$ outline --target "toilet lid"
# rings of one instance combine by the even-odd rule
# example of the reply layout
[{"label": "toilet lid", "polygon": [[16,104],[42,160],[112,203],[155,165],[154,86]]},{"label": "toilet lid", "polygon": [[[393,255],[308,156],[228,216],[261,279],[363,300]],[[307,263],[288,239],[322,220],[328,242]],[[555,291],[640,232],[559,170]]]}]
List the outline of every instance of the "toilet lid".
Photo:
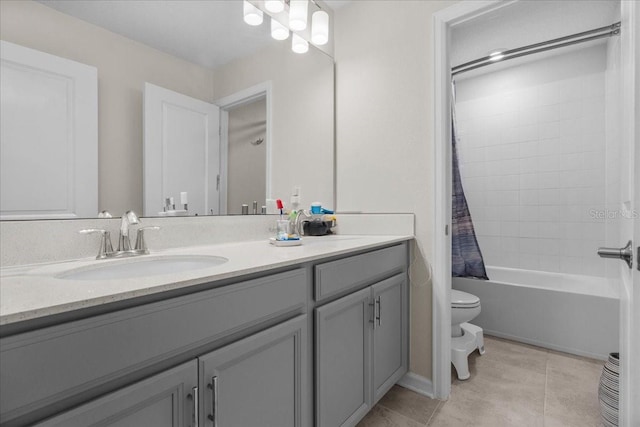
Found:
[{"label": "toilet lid", "polygon": [[451,289],[451,301],[452,307],[471,307],[479,305],[480,301],[478,297],[474,295],[464,292],[457,290]]}]

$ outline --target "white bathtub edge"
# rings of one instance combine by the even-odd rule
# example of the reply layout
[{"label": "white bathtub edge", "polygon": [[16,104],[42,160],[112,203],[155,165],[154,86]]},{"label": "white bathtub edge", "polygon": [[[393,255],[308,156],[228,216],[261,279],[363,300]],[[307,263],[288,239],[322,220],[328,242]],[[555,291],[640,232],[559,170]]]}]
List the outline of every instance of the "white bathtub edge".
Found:
[{"label": "white bathtub edge", "polygon": [[[587,295],[620,300],[619,288],[613,279],[604,277],[586,276],[575,274],[548,272],[515,268],[494,266],[486,266],[486,270],[489,277],[489,282],[506,285],[544,289],[582,295]],[[457,279],[471,279],[466,277],[457,277]]]},{"label": "white bathtub edge", "polygon": [[561,352],[589,358],[601,361],[605,361],[608,359],[608,355],[602,355],[578,349],[560,346],[548,342],[525,338],[497,331],[484,329],[484,334],[487,335],[510,340],[553,350]]}]

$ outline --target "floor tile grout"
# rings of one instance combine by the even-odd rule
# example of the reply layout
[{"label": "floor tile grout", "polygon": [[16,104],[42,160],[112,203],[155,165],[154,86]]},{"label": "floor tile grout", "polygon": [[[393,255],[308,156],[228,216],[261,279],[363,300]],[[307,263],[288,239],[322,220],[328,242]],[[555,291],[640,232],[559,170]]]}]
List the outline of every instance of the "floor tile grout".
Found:
[{"label": "floor tile grout", "polygon": [[379,403],[375,405],[378,405],[384,408],[390,412],[394,413],[394,414],[398,415],[402,418],[410,420],[421,426],[425,426],[426,427],[426,424],[423,424],[414,419],[395,410],[391,409],[384,405],[380,403]]},{"label": "floor tile grout", "polygon": [[545,362],[545,383],[543,399],[543,412],[542,416],[543,426],[544,427],[546,426],[546,416],[547,394],[548,380],[549,358],[550,354],[547,350],[547,354]]},{"label": "floor tile grout", "polygon": [[446,403],[446,401],[441,401],[439,400],[437,405],[436,406],[436,407],[429,417],[425,426],[430,426],[428,425],[432,422],[431,421],[441,406],[442,405]]}]

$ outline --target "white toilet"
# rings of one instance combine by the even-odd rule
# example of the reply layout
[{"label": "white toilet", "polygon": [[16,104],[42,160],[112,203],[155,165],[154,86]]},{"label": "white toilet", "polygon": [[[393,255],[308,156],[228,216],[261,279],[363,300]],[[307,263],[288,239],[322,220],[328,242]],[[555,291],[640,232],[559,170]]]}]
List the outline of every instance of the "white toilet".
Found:
[{"label": "white toilet", "polygon": [[467,380],[470,376],[468,365],[468,356],[477,348],[480,354],[485,354],[482,328],[471,324],[467,323],[479,315],[481,311],[480,299],[477,296],[457,290],[451,289],[451,312],[452,316],[451,325],[451,359],[460,380]]}]

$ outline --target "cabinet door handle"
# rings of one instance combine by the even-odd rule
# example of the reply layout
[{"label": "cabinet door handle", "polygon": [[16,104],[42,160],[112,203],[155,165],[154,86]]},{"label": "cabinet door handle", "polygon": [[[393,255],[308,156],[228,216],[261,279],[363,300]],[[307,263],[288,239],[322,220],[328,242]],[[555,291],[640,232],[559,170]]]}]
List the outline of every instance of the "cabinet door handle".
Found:
[{"label": "cabinet door handle", "polygon": [[377,319],[378,323],[378,326],[381,326],[381,296],[378,296],[376,301],[378,309]]},{"label": "cabinet door handle", "polygon": [[377,326],[376,321],[377,317],[376,306],[377,300],[376,302],[375,298],[373,303],[369,303],[369,306],[372,307],[372,318],[369,322],[373,324],[373,329],[375,330]]},{"label": "cabinet door handle", "polygon": [[208,419],[213,422],[214,427],[218,427],[218,376],[213,376],[210,384],[208,384],[208,388],[212,391],[212,414],[208,414]]},{"label": "cabinet door handle", "polygon": [[187,397],[191,397],[193,400],[193,416],[192,420],[193,424],[191,424],[195,427],[199,427],[199,422],[198,424],[199,416],[199,400],[198,387],[192,387],[192,393]]}]

